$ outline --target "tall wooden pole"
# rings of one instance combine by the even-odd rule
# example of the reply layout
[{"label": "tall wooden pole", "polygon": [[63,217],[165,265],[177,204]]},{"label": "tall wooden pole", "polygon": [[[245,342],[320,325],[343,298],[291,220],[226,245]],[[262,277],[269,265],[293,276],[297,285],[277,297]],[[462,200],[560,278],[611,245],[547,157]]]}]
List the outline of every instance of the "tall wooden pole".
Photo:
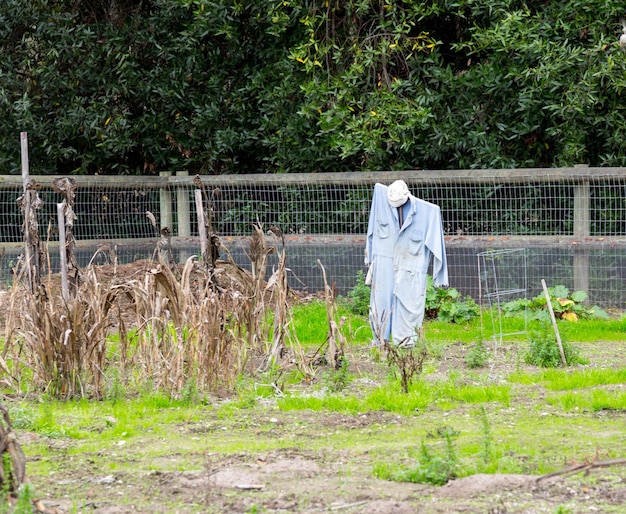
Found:
[{"label": "tall wooden pole", "polygon": [[67,256],[67,246],[65,226],[64,203],[57,203],[57,210],[59,234],[60,265],[61,271],[61,287],[63,300],[67,303],[69,302],[68,269]]},{"label": "tall wooden pole", "polygon": [[33,250],[33,243],[31,235],[32,216],[31,207],[31,196],[29,188],[30,181],[29,170],[28,145],[28,136],[26,132],[21,132],[21,168],[23,187],[23,197],[24,223],[23,228],[24,232],[25,254],[26,265],[28,272],[29,286],[32,293],[36,290],[38,283],[37,273],[38,267],[34,261],[38,257]]},{"label": "tall wooden pole", "polygon": [[[187,186],[182,186],[178,185],[176,189],[177,205],[177,213],[178,225],[177,236],[182,237],[191,237],[190,208],[189,191]],[[189,172],[185,171],[177,171],[176,176],[187,176]]]},{"label": "tall wooden pole", "polygon": [[202,191],[199,189],[195,189],[194,194],[195,202],[201,248],[201,254],[206,268],[210,265],[207,230],[206,227],[202,197]]},{"label": "tall wooden pole", "polygon": [[[159,223],[160,221],[159,229],[163,229],[165,228],[169,229],[172,235],[174,232],[172,210],[172,194],[169,185],[160,189],[160,210]],[[165,177],[171,176],[172,172],[168,171],[160,172],[160,176]]]}]

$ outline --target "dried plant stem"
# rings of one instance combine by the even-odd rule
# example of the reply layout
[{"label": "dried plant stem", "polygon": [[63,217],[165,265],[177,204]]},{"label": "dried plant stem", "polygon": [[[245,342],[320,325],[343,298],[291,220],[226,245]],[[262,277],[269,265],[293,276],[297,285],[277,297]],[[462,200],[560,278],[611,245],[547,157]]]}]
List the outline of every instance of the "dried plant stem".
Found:
[{"label": "dried plant stem", "polygon": [[284,238],[280,232],[277,236],[281,238],[282,245],[280,250],[277,250],[278,260],[278,265],[276,270],[268,282],[268,288],[272,288],[275,302],[274,317],[274,325],[272,343],[268,355],[265,368],[268,368],[276,364],[283,353],[285,349],[285,338],[288,327],[287,320],[287,314],[288,306],[287,302],[288,290],[288,285],[286,261],[286,253],[284,247]]},{"label": "dried plant stem", "polygon": [[[275,232],[282,244],[278,250],[268,247],[262,229],[257,226],[251,248],[252,274],[232,263],[208,269],[190,257],[182,269],[172,269],[169,262],[154,263],[143,275],[131,280],[126,277],[116,278],[117,266],[113,268],[114,276],[106,285],[99,280],[96,267],[88,266],[74,295],[51,294],[56,283],[51,278],[34,293],[15,287],[10,300],[14,307],[8,319],[6,344],[0,357],[0,370],[11,371],[10,377],[18,387],[25,365],[32,370],[31,388],[43,390],[58,398],[86,397],[103,399],[113,376],[125,386],[130,379],[139,387],[162,391],[174,397],[185,394],[193,388],[209,390],[232,386],[251,358],[260,357],[266,367],[273,365],[285,354],[289,328],[288,290],[286,256],[282,235]],[[277,250],[278,266],[266,284],[267,255]],[[273,328],[268,321],[268,304],[274,309]]]},{"label": "dried plant stem", "polygon": [[344,355],[345,351],[346,342],[345,338],[341,332],[340,327],[336,320],[337,316],[337,309],[335,301],[335,294],[328,284],[325,269],[320,260],[318,259],[318,264],[322,271],[325,289],[325,299],[328,323],[329,324],[328,343],[328,347],[326,353],[326,358],[329,365],[336,369],[340,364],[340,358]]}]

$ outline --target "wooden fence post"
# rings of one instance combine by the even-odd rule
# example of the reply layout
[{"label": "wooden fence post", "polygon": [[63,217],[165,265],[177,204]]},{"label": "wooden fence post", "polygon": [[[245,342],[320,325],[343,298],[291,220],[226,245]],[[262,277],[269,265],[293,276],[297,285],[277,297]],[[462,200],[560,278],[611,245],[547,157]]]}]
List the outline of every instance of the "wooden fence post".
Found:
[{"label": "wooden fence post", "polygon": [[573,224],[574,222],[573,232],[573,236],[582,238],[590,236],[590,183],[587,179],[583,181],[575,184],[574,189]]},{"label": "wooden fence post", "polygon": [[195,203],[197,216],[202,258],[204,262],[205,267],[209,268],[209,247],[207,231],[204,213],[204,210],[202,198],[202,192],[199,188],[194,191]]},{"label": "wooden fence post", "polygon": [[26,132],[21,132],[21,154],[23,193],[21,200],[21,206],[24,212],[24,218],[23,231],[25,247],[25,257],[31,293],[35,293],[38,289],[40,284],[40,250],[36,209],[39,208],[41,203],[34,187],[31,183],[29,173],[28,142],[28,136]]},{"label": "wooden fence post", "polygon": [[[159,229],[168,228],[172,234],[173,230],[172,203],[172,195],[169,186],[159,188],[160,196],[160,214],[159,218],[160,224]],[[163,177],[168,177],[172,175],[172,172],[164,171],[159,173]]]},{"label": "wooden fence post", "polygon": [[[590,236],[590,182],[586,180],[579,183],[575,184],[574,189],[573,235],[578,238],[582,239]],[[589,250],[579,246],[574,247],[573,266],[573,276],[574,282],[573,286],[575,291],[582,290],[588,293],[590,284],[589,275],[590,257]]]},{"label": "wooden fence post", "polygon": [[[176,190],[177,216],[178,223],[177,226],[178,230],[176,234],[180,237],[191,237],[190,208],[190,200],[188,187],[183,185],[177,185]],[[188,171],[177,171],[176,176],[188,176]]]},{"label": "wooden fence post", "polygon": [[59,252],[60,260],[61,282],[61,290],[63,299],[67,304],[69,301],[68,271],[66,245],[67,246],[65,228],[64,203],[57,203],[58,231],[59,229]]}]

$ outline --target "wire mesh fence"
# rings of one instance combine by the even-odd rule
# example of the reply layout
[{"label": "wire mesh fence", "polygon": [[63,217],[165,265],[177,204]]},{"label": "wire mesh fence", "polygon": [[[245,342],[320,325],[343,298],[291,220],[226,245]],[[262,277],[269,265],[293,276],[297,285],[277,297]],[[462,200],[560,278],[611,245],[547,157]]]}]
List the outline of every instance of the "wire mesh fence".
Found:
[{"label": "wire mesh fence", "polygon": [[503,306],[508,302],[527,298],[528,290],[528,270],[525,247],[520,249],[510,249],[490,250],[478,253],[479,298],[488,306],[493,314],[491,318],[491,327],[483,326],[484,334],[490,334],[496,350],[502,343],[504,338],[520,333],[505,333],[503,329]]},{"label": "wire mesh fence", "polygon": [[[150,177],[76,176],[74,235],[80,264],[91,261],[97,248],[115,249],[119,263],[151,257],[162,226],[171,229],[173,247],[179,260],[198,253],[198,230],[193,191],[203,189],[213,227],[240,266],[247,266],[246,238],[252,234],[254,224],[281,229],[285,236],[292,287],[314,291],[324,288],[318,258],[342,295],[355,285],[357,270],[363,270],[364,247],[374,183],[404,179],[414,195],[441,206],[448,257],[450,286],[478,300],[480,283],[475,257],[481,252],[503,248],[526,248],[529,294],[541,290],[541,277],[551,284],[586,290],[594,304],[622,308],[626,299],[626,262],[623,256],[626,245],[626,168],[576,168],[550,169],[425,171],[421,170],[400,172],[208,176],[190,177],[183,173]],[[0,275],[6,283],[20,253],[22,214],[15,201],[22,193],[21,176],[0,176]],[[52,247],[58,239],[56,204],[64,199],[52,187],[53,177],[30,177],[40,184],[39,195],[44,203],[38,213],[40,237]],[[50,253],[51,270],[55,271],[56,258]],[[94,262],[107,258],[107,252],[100,252]],[[147,213],[153,214],[159,226],[154,226]]]}]

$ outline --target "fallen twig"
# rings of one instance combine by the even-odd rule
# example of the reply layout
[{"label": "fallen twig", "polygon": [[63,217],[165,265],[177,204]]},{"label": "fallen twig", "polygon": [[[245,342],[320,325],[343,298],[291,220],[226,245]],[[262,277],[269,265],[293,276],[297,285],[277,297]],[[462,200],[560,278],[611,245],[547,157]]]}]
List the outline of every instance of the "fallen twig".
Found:
[{"label": "fallen twig", "polygon": [[536,482],[546,479],[558,476],[565,476],[588,470],[595,468],[607,467],[626,464],[626,458],[620,458],[618,459],[613,459],[575,465],[564,469],[543,475],[537,478]]}]

